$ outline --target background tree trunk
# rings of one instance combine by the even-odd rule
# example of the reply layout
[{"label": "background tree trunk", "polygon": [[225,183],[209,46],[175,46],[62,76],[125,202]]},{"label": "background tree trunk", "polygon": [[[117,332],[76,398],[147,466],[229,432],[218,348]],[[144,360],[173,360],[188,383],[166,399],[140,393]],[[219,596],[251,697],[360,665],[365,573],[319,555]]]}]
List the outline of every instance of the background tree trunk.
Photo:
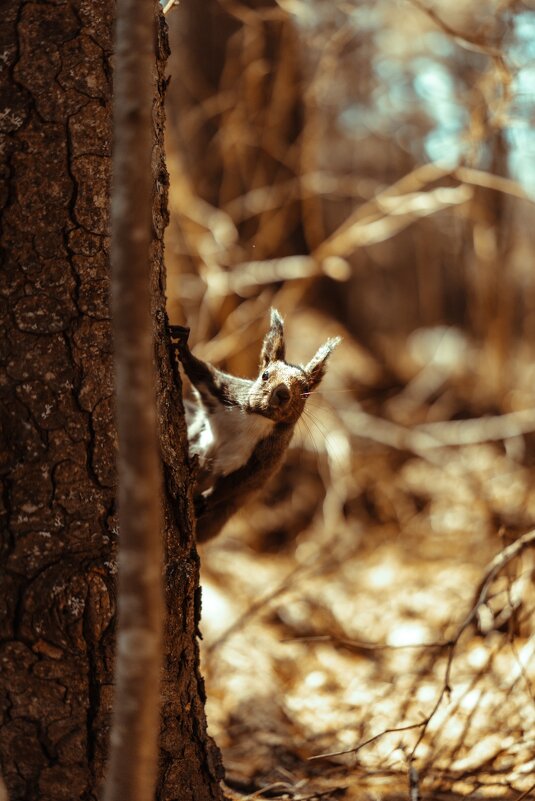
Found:
[{"label": "background tree trunk", "polygon": [[154,350],[150,302],[150,266],[149,249],[152,236],[152,177],[151,172],[153,83],[156,1],[140,3],[135,0],[117,0],[113,105],[113,154],[111,216],[112,315],[116,385],[116,415],[119,440],[118,475],[119,558],[118,593],[118,618],[115,665],[115,696],[109,758],[104,795],[105,801],[153,801],[156,782],[159,726],[162,637],[165,619],[163,597],[163,563],[161,541],[161,467],[158,449],[155,398]]},{"label": "background tree trunk", "polygon": [[[1,209],[2,239],[2,355],[6,374],[1,386],[3,427],[2,459],[3,505],[1,586],[4,600],[0,621],[0,734],[1,768],[12,800],[96,799],[104,767],[112,699],[116,561],[115,440],[109,308],[108,204],[110,167],[111,41],[113,7],[103,0],[71,2],[59,5],[12,2],[4,4],[0,35],[6,57],[3,80],[3,149]],[[162,726],[158,798],[218,799],[219,754],[206,736],[203,683],[198,671],[198,560],[193,539],[183,410],[167,348],[162,240],[166,219],[166,174],[163,158],[163,64],[167,51],[165,33],[160,25],[154,142],[152,154],[154,193],[151,289],[155,331],[160,444],[164,465],[164,507],[165,587],[168,618],[164,647]]]}]

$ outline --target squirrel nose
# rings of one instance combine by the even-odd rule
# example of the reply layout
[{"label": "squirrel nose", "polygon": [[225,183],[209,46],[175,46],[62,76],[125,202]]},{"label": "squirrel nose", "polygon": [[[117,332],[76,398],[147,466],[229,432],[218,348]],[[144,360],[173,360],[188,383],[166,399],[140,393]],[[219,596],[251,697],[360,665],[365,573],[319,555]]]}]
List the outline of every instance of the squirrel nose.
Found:
[{"label": "squirrel nose", "polygon": [[280,384],[273,390],[271,399],[273,406],[282,406],[286,404],[290,398],[290,394],[289,390],[285,384]]}]

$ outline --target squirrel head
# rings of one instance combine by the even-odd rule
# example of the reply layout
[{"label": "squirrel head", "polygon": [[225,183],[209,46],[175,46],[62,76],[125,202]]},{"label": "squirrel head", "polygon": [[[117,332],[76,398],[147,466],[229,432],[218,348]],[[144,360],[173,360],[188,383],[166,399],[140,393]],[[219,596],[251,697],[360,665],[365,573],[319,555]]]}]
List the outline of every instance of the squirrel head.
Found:
[{"label": "squirrel head", "polygon": [[249,390],[247,401],[247,412],[260,414],[276,422],[282,422],[293,424],[298,420],[303,411],[307,397],[318,387],[326,371],[326,363],[331,352],[341,341],[340,337],[331,338],[320,348],[306,366],[292,365],[285,361],[285,349],[283,321],[277,309],[271,309],[271,326],[264,339],[261,353],[259,374]]}]

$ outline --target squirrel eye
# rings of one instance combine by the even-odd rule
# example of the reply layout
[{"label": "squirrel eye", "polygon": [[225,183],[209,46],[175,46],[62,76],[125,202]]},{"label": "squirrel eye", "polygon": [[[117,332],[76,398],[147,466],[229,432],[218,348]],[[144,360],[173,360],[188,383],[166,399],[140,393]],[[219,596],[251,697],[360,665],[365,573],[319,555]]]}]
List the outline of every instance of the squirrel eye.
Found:
[{"label": "squirrel eye", "polygon": [[267,370],[263,372],[261,377],[263,381],[266,381],[269,377],[269,373]]}]

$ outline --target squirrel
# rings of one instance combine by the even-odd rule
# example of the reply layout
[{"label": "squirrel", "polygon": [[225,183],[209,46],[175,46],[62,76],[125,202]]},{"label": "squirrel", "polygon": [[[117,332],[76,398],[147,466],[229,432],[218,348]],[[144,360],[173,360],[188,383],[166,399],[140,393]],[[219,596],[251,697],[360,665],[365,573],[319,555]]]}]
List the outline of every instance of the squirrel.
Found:
[{"label": "squirrel", "polygon": [[327,358],[340,341],[339,337],[328,339],[305,367],[286,362],[283,321],[278,311],[272,308],[270,328],[263,341],[261,352],[259,373],[255,381],[228,374],[194,356],[188,346],[189,329],[181,326],[169,326],[172,347],[192,385],[195,401],[185,401],[185,408],[190,457],[198,463],[194,494],[197,540],[204,543],[216,536],[233,514],[277,472],[281,464],[296,424],[304,410],[306,399],[319,385],[325,373]]}]

